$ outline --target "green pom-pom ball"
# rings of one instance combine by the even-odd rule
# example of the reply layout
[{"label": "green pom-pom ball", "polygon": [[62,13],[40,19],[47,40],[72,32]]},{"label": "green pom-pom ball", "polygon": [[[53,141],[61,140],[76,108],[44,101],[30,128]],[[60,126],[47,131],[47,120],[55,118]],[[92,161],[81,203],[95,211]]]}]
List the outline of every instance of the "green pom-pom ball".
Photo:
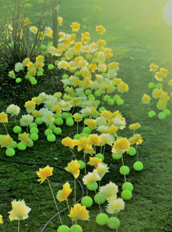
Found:
[{"label": "green pom-pom ball", "polygon": [[35,123],[31,123],[29,126],[30,129],[34,127],[37,127],[37,124]]},{"label": "green pom-pom ball", "polygon": [[113,100],[116,101],[121,98],[120,97],[119,95],[118,95],[114,95]]},{"label": "green pom-pom ball", "polygon": [[72,225],[74,226],[70,227],[70,232],[82,232],[83,231],[81,227],[78,225]]},{"label": "green pom-pom ball", "polygon": [[53,131],[56,135],[60,135],[62,132],[61,128],[57,127],[56,128],[55,127]]},{"label": "green pom-pom ball", "polygon": [[122,185],[122,189],[124,190],[128,189],[127,190],[133,191],[134,187],[133,186],[130,182],[127,182]]},{"label": "green pom-pom ball", "polygon": [[52,130],[48,128],[48,129],[45,130],[44,133],[47,137],[48,135],[51,134],[52,134]]},{"label": "green pom-pom ball", "polygon": [[116,101],[117,105],[123,105],[124,104],[124,100],[123,99],[119,99]]},{"label": "green pom-pom ball", "polygon": [[160,112],[158,115],[158,118],[162,120],[166,118],[166,114],[164,112]]},{"label": "green pom-pom ball", "polygon": [[43,122],[42,118],[38,117],[37,119],[36,117],[35,123],[39,125],[41,125]]},{"label": "green pom-pom ball", "polygon": [[131,155],[129,156],[134,156],[136,153],[136,149],[134,147],[130,147],[128,151],[127,150],[127,154]]},{"label": "green pom-pom ball", "polygon": [[30,136],[30,139],[34,141],[37,141],[39,137],[38,134],[34,133],[33,132]]},{"label": "green pom-pom ball", "polygon": [[53,64],[49,64],[48,67],[49,71],[50,70],[54,69],[54,65]]},{"label": "green pom-pom ball", "polygon": [[108,220],[108,216],[104,213],[101,213],[97,215],[96,220],[97,224],[102,225],[100,226],[106,225]]},{"label": "green pom-pom ball", "polygon": [[81,136],[79,135],[81,134],[76,134],[74,137],[74,139],[79,140]]},{"label": "green pom-pom ball", "polygon": [[107,200],[103,197],[101,193],[99,193],[95,195],[94,198],[95,203],[100,204],[106,203],[104,202]]},{"label": "green pom-pom ball", "polygon": [[56,139],[56,138],[54,134],[50,134],[47,136],[47,140],[50,142],[54,142]]},{"label": "green pom-pom ball", "polygon": [[91,129],[87,127],[83,128],[82,132],[85,133],[90,134],[91,133]]},{"label": "green pom-pom ball", "polygon": [[133,168],[137,171],[139,171],[143,170],[144,167],[142,162],[138,161],[137,161],[133,164]]},{"label": "green pom-pom ball", "polygon": [[26,145],[24,143],[20,142],[19,144],[18,142],[17,149],[21,150],[25,150],[26,149]]},{"label": "green pom-pom ball", "polygon": [[98,155],[97,153],[95,157],[103,160],[101,161],[104,161],[104,155],[100,153],[98,153]]},{"label": "green pom-pom ball", "polygon": [[172,112],[168,109],[165,109],[164,112],[166,116],[169,116],[171,113]]},{"label": "green pom-pom ball", "polygon": [[13,128],[13,132],[17,134],[21,132],[22,130],[20,126],[16,126]]},{"label": "green pom-pom ball", "polygon": [[68,79],[70,77],[66,74],[65,74],[61,77],[64,79]]},{"label": "green pom-pom ball", "polygon": [[116,160],[121,159],[122,155],[117,154],[113,153],[112,154],[112,158],[114,159],[118,159]]},{"label": "green pom-pom ball", "polygon": [[74,125],[74,121],[72,117],[68,117],[67,119],[66,117],[66,125],[71,127],[72,126]]},{"label": "green pom-pom ball", "polygon": [[152,47],[150,46],[152,45],[147,45],[146,48],[147,51],[150,51]]},{"label": "green pom-pom ball", "polygon": [[87,30],[87,26],[85,25],[84,25],[81,27],[85,30]]},{"label": "green pom-pom ball", "polygon": [[79,160],[78,161],[79,165],[80,163],[80,169],[84,169],[85,167],[85,163],[83,161]]},{"label": "green pom-pom ball", "polygon": [[110,96],[109,95],[105,95],[103,98],[104,101],[108,101],[109,98],[110,100]]},{"label": "green pom-pom ball", "polygon": [[15,149],[17,146],[17,142],[13,141],[12,141],[10,145],[10,149],[11,148]]},{"label": "green pom-pom ball", "polygon": [[124,175],[125,172],[125,175],[128,175],[130,171],[129,167],[127,166],[122,166],[119,171],[120,171],[120,174],[123,175]]},{"label": "green pom-pom ball", "polygon": [[87,18],[83,18],[83,22],[87,23],[85,22],[87,22]]},{"label": "green pom-pom ball", "polygon": [[88,184],[87,186],[88,190],[93,191],[95,191],[98,187],[98,185],[96,181],[94,184]]},{"label": "green pom-pom ball", "polygon": [[110,217],[107,222],[108,227],[111,229],[116,229],[120,226],[120,222],[118,218],[114,217]]},{"label": "green pom-pom ball", "polygon": [[54,123],[59,126],[63,124],[63,119],[62,118],[58,118],[54,120]]},{"label": "green pom-pom ball", "polygon": [[16,81],[16,83],[19,83],[23,80],[21,78],[17,78]]},{"label": "green pom-pom ball", "polygon": [[91,207],[93,203],[93,201],[91,197],[87,196],[86,196],[82,198],[81,203],[82,206]]},{"label": "green pom-pom ball", "polygon": [[101,91],[97,90],[94,92],[94,95],[98,97],[101,96]]},{"label": "green pom-pom ball", "polygon": [[61,225],[58,229],[57,232],[69,232],[70,231],[69,227],[65,225]]},{"label": "green pom-pom ball", "polygon": [[99,110],[99,112],[101,112],[107,109],[103,108],[105,107],[100,107]]},{"label": "green pom-pom ball", "polygon": [[154,111],[149,111],[148,114],[149,117],[151,118],[155,116],[156,114],[156,112]]},{"label": "green pom-pom ball", "polygon": [[132,197],[132,192],[131,191],[127,189],[128,190],[123,190],[121,194],[121,197],[125,200],[130,200]]},{"label": "green pom-pom ball", "polygon": [[26,145],[29,147],[33,147],[33,143],[34,144],[32,140],[30,139],[29,143]]},{"label": "green pom-pom ball", "polygon": [[69,114],[65,112],[63,112],[62,115],[62,119],[67,119],[65,118],[69,117]]},{"label": "green pom-pom ball", "polygon": [[37,133],[39,132],[38,128],[34,127],[33,126],[30,130],[31,135],[33,133],[39,134]]},{"label": "green pom-pom ball", "polygon": [[155,87],[155,84],[152,82],[151,81],[148,85],[148,89],[149,87],[150,89]]},{"label": "green pom-pom ball", "polygon": [[8,148],[6,151],[6,155],[10,157],[14,156],[15,154],[15,150],[12,148]]}]

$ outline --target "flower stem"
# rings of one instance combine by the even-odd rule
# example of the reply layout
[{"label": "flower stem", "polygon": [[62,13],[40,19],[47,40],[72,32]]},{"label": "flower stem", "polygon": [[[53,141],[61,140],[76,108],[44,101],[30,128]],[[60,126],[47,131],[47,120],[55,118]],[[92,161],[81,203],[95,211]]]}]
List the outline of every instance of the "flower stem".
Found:
[{"label": "flower stem", "polygon": [[[70,207],[69,209],[68,199],[66,199],[66,201],[69,212],[70,214]],[[71,217],[72,226],[73,224],[72,218]]]},{"label": "flower stem", "polygon": [[75,203],[76,205],[76,180],[74,176],[74,193]]},{"label": "flower stem", "polygon": [[77,123],[77,135],[78,133],[78,121]]},{"label": "flower stem", "polygon": [[59,214],[59,218],[62,225],[63,225],[62,220],[60,216],[60,215],[57,205],[53,192],[48,178],[47,176],[47,180],[52,194],[54,201],[57,211]]},{"label": "flower stem", "polygon": [[[99,198],[98,200],[98,203],[100,211],[101,214],[102,212],[101,207],[99,202]],[[95,189],[95,194],[97,194],[96,190]]]},{"label": "flower stem", "polygon": [[18,220],[18,232],[19,232],[20,222],[20,220]]},{"label": "flower stem", "polygon": [[126,189],[126,178],[124,166],[123,155],[122,153],[122,161],[124,173],[124,175],[125,187]]},{"label": "flower stem", "polygon": [[117,213],[116,215],[116,232],[118,232],[118,228],[117,219]]},{"label": "flower stem", "polygon": [[136,146],[137,158],[138,162],[139,161],[138,152],[138,148],[136,144]]},{"label": "flower stem", "polygon": [[[84,157],[85,169],[85,176],[86,174],[86,165],[85,154],[84,152]],[[86,185],[86,193],[88,197],[88,190]]]},{"label": "flower stem", "polygon": [[9,134],[7,129],[4,122],[3,124],[6,130],[7,134]]},{"label": "flower stem", "polygon": [[76,160],[77,160],[77,159],[74,153],[70,147],[70,149],[71,151]]},{"label": "flower stem", "polygon": [[103,154],[104,156],[105,150],[106,143],[104,146]]},{"label": "flower stem", "polygon": [[95,156],[96,154],[96,146],[94,144]]},{"label": "flower stem", "polygon": [[14,116],[14,119],[17,126],[16,118],[15,114]]}]

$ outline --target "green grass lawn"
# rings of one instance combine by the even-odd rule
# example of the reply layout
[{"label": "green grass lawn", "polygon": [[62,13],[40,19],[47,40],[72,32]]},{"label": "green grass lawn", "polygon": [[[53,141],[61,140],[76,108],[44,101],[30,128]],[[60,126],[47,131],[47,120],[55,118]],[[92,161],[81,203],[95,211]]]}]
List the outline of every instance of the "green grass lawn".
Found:
[{"label": "green grass lawn", "polygon": [[[143,171],[137,172],[132,168],[133,164],[136,160],[136,156],[131,157],[124,153],[124,163],[130,167],[130,173],[127,177],[127,181],[131,182],[134,187],[132,200],[125,201],[125,209],[117,214],[121,224],[119,228],[119,232],[153,232],[172,231],[172,227],[171,222],[172,218],[171,205],[172,195],[171,197],[172,188],[170,184],[172,180],[171,174],[172,170],[172,115],[163,120],[159,120],[157,116],[151,119],[148,116],[148,110],[155,110],[157,114],[160,112],[156,107],[156,103],[155,98],[151,100],[150,108],[146,105],[142,104],[141,100],[144,93],[151,95],[151,90],[147,87],[148,83],[152,81],[152,73],[149,71],[151,62],[169,70],[169,74],[163,83],[163,90],[171,94],[171,88],[167,83],[171,79],[172,65],[172,29],[164,23],[162,16],[162,11],[163,7],[159,7],[159,0],[124,0],[120,1],[114,0],[101,0],[97,3],[92,0],[83,1],[79,0],[62,0],[59,14],[63,19],[63,23],[59,30],[68,33],[72,33],[70,26],[71,23],[76,21],[83,26],[82,20],[85,16],[88,20],[88,28],[90,33],[91,41],[95,42],[100,38],[106,40],[108,48],[112,48],[114,56],[110,61],[119,62],[119,69],[117,77],[120,78],[129,85],[129,92],[121,95],[125,102],[123,106],[114,105],[110,106],[105,104],[106,109],[113,112],[119,110],[126,120],[127,124],[125,129],[119,133],[119,136],[132,137],[132,132],[127,128],[130,124],[138,122],[142,125],[137,133],[141,134],[144,142],[138,146],[139,154],[139,159],[144,165]],[[7,162],[0,160],[0,212],[3,216],[4,224],[0,226],[0,231],[4,232],[17,231],[17,221],[9,221],[8,213],[11,209],[11,200],[25,199],[26,205],[32,209],[27,220],[21,222],[21,232],[39,232],[50,218],[56,214],[55,207],[46,182],[40,185],[36,173],[40,167],[35,165],[31,166]],[[73,158],[69,149],[61,145],[61,140],[68,136],[72,138],[76,133],[76,125],[70,128],[65,125],[62,128],[62,133],[54,143],[49,143],[44,134],[45,126],[40,126],[39,140],[35,142],[33,147],[29,148],[25,151],[16,151],[16,156],[9,158],[5,155],[5,149],[0,149],[0,158],[4,158],[23,162],[50,164],[65,167]],[[104,185],[111,181],[117,184],[119,188],[118,197],[120,197],[121,187],[124,182],[124,178],[119,172],[122,163],[112,159],[110,146],[107,146],[105,152],[105,158],[104,162],[110,167],[110,172],[106,174],[100,185]],[[90,222],[79,221],[79,225],[83,228],[83,232],[106,232],[114,231],[105,226],[102,227],[96,224],[96,217],[99,212],[99,207],[94,203],[90,210]],[[50,179],[55,194],[61,189],[63,184],[67,181],[73,186],[73,178],[68,174],[55,168],[53,176]],[[60,224],[58,216],[49,223],[45,231],[48,232],[55,232]],[[70,226],[71,222],[67,215],[69,214],[66,210],[62,215],[62,219],[66,225]],[[103,25],[106,31],[101,37],[96,30],[96,25]],[[37,1],[29,0],[33,8],[32,18],[37,18],[35,7]],[[5,111],[9,103],[0,101],[0,112]],[[92,11],[95,5],[102,7],[103,11]],[[60,210],[66,208],[66,203],[59,203]],[[167,108],[172,110],[172,101],[170,99]],[[0,134],[4,134],[5,130],[0,124]],[[78,187],[77,198],[81,198],[81,192]],[[105,209],[106,203],[102,204],[102,211],[106,213]],[[13,123],[8,125],[9,131],[12,131]],[[82,157],[82,154],[76,152],[78,160]],[[77,33],[78,37],[84,29],[80,29]],[[151,45],[151,50],[147,51],[146,46]],[[169,0],[160,1],[165,5]],[[12,134],[12,136],[17,142],[17,136]],[[94,192],[89,192],[90,196],[94,197]],[[20,114],[20,116],[27,113],[23,110]],[[85,175],[82,169],[80,178]],[[73,202],[73,194],[70,198],[70,203]],[[127,26],[131,27],[128,31],[124,29]],[[152,27],[149,22],[155,22]],[[82,126],[81,122],[79,128],[81,132]],[[132,64],[131,56],[134,59]]]}]

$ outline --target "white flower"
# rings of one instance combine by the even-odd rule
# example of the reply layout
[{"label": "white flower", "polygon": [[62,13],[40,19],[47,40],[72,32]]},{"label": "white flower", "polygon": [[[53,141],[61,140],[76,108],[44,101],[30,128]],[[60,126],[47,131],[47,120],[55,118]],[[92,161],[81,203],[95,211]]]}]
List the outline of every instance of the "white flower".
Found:
[{"label": "white flower", "polygon": [[22,63],[19,62],[15,64],[15,71],[18,72],[21,70],[25,69],[24,68]]},{"label": "white flower", "polygon": [[75,89],[76,94],[79,96],[83,95],[84,93],[84,88],[80,87],[82,88],[79,88]]},{"label": "white flower", "polygon": [[126,122],[121,120],[121,119],[117,117],[113,119],[113,125],[119,128],[120,129],[124,129],[126,126],[125,127],[126,123]]},{"label": "white flower", "polygon": [[20,120],[20,125],[22,126],[26,126],[30,125],[33,121],[34,117],[32,115],[28,114],[26,115],[22,115],[22,118]]},{"label": "white flower", "polygon": [[47,100],[47,94],[43,92],[39,94],[39,96],[42,100],[42,104],[43,103]]},{"label": "white flower", "polygon": [[53,46],[49,46],[47,49],[47,51],[53,55],[57,54],[58,51],[56,50],[58,49]]},{"label": "white flower", "polygon": [[64,84],[64,89],[67,85],[71,85],[71,81],[69,79],[65,79],[60,81]]},{"label": "white flower", "polygon": [[103,117],[99,117],[97,118],[96,119],[96,125],[98,126],[102,126],[102,125],[106,126],[107,124],[107,122],[105,118]]},{"label": "white flower", "polygon": [[89,172],[86,176],[85,175],[83,179],[82,179],[84,184],[86,185],[90,184],[94,184],[95,182],[100,180],[102,178],[97,174],[97,170],[95,168],[92,173]]},{"label": "white flower", "polygon": [[107,126],[101,125],[103,126],[99,126],[97,130],[98,131],[101,133],[106,133],[109,127]]},{"label": "white flower", "polygon": [[84,101],[82,104],[82,108],[91,107],[92,106],[92,102],[88,100],[89,101]]},{"label": "white flower", "polygon": [[17,105],[11,104],[13,105],[8,106],[6,112],[12,114],[12,116],[15,115],[17,116],[18,115],[20,111],[20,107],[17,106]]},{"label": "white flower", "polygon": [[109,182],[110,183],[102,187],[100,187],[100,194],[101,192],[103,196],[106,200],[111,201],[116,200],[117,197],[118,187],[115,183]]},{"label": "white flower", "polygon": [[105,174],[105,173],[109,172],[107,165],[103,165],[102,163],[98,163],[97,167],[96,168],[98,175],[102,178]]},{"label": "white flower", "polygon": [[59,104],[62,110],[65,111],[69,111],[72,107],[72,105],[68,102],[63,101],[65,100],[61,100],[61,102],[59,102]]},{"label": "white flower", "polygon": [[95,89],[99,87],[99,83],[94,81],[93,81],[88,85],[88,89],[90,86],[91,89]]},{"label": "white flower", "polygon": [[77,67],[78,66],[76,62],[72,61],[70,61],[69,64],[69,69],[71,70],[75,70]]},{"label": "white flower", "polygon": [[63,68],[64,69],[68,69],[69,65],[68,62],[62,60],[62,62],[61,60],[58,64],[58,68],[60,69]]},{"label": "white flower", "polygon": [[42,108],[39,110],[40,116],[44,116],[44,113],[48,111],[48,108]]},{"label": "white flower", "polygon": [[111,78],[115,78],[117,75],[116,70],[114,69],[110,69],[109,71],[108,69],[107,77]]},{"label": "white flower", "polygon": [[65,55],[68,60],[71,60],[73,58],[73,54],[72,51],[67,51],[66,50]]},{"label": "white flower", "polygon": [[106,211],[110,214],[115,214],[119,212],[120,210],[124,210],[124,206],[125,202],[124,203],[123,199],[119,198],[112,201],[109,201],[109,205],[108,203]]},{"label": "white flower", "polygon": [[104,62],[105,60],[105,53],[101,52],[99,52],[97,58],[97,62],[100,63]]},{"label": "white flower", "polygon": [[52,111],[46,110],[44,110],[44,115],[41,117],[44,122],[50,124],[52,124],[54,121],[54,116],[53,118],[54,113],[53,115]]},{"label": "white flower", "polygon": [[114,141],[114,137],[110,134],[108,133],[106,134],[101,134],[99,137],[101,142],[104,143],[109,144],[107,145],[112,145]]}]

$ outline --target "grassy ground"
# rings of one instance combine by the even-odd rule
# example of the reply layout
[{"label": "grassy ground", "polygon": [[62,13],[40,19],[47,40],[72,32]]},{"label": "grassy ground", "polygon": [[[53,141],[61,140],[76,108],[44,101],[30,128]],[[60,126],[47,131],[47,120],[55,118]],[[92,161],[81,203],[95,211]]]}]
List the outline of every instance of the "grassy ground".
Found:
[{"label": "grassy ground", "polygon": [[[127,126],[132,123],[138,122],[142,125],[138,131],[142,136],[144,141],[139,147],[139,159],[144,163],[144,170],[141,172],[137,172],[131,167],[137,158],[124,155],[124,162],[132,169],[126,179],[134,184],[133,198],[125,203],[125,210],[120,212],[118,216],[121,223],[119,230],[121,232],[151,232],[172,231],[171,221],[172,217],[170,202],[172,189],[170,185],[172,180],[171,173],[172,161],[171,157],[172,151],[172,129],[171,116],[168,116],[164,121],[160,121],[157,117],[152,119],[148,118],[147,114],[149,110],[147,106],[142,104],[141,99],[144,93],[150,94],[152,92],[146,87],[151,80],[151,74],[149,71],[149,67],[152,62],[169,70],[169,74],[164,83],[163,91],[171,92],[170,87],[167,86],[168,81],[171,77],[172,66],[171,61],[172,55],[172,29],[163,23],[162,14],[162,8],[158,7],[159,2],[154,0],[144,1],[138,0],[122,1],[112,0],[100,1],[95,3],[91,0],[84,1],[76,0],[71,1],[67,0],[61,1],[60,14],[64,19],[63,26],[60,31],[71,33],[70,24],[76,21],[82,24],[82,17],[87,17],[92,40],[97,42],[98,34],[95,30],[95,26],[101,24],[106,28],[106,32],[101,38],[106,40],[107,46],[113,48],[114,56],[111,60],[121,63],[117,78],[122,78],[129,86],[129,92],[121,95],[125,102],[124,106],[107,106],[107,109],[112,111],[119,110],[126,119]],[[32,231],[36,232],[41,230],[47,221],[56,213],[47,183],[40,185],[37,181],[37,177],[35,171],[39,169],[38,165],[29,166],[0,161],[0,182],[1,186],[0,199],[0,212],[4,217],[4,223],[1,227],[3,232],[8,232],[9,228],[14,231],[17,231],[17,221],[10,222],[7,213],[11,210],[11,206],[10,202],[15,199],[24,199],[27,205],[32,209],[27,220],[21,222],[21,231],[26,232]],[[30,148],[25,151],[17,151],[15,156],[11,159],[26,162],[35,162],[47,164],[51,164],[66,167],[68,162],[72,159],[71,153],[61,145],[61,139],[67,136],[73,137],[76,132],[76,126],[69,128],[66,126],[62,126],[62,135],[58,137],[56,142],[52,144],[46,141],[43,132],[45,127],[41,125],[39,134],[40,138],[35,144],[33,148]],[[110,172],[106,174],[102,181],[102,185],[111,181],[115,183],[119,186],[119,192],[118,197],[120,197],[121,187],[124,181],[122,176],[118,173],[122,162],[115,161],[111,157],[110,147],[107,146],[105,154],[105,162],[110,168]],[[94,204],[90,209],[90,223],[79,222],[85,232],[95,232],[112,231],[106,226],[102,227],[97,225],[95,221],[96,216],[99,212],[98,206]],[[72,186],[72,178],[67,174],[56,169],[50,180],[55,193],[59,190],[64,182],[68,180]],[[60,221],[55,217],[45,231],[50,232],[56,231]],[[127,129],[118,134],[129,138],[133,134]],[[96,4],[103,8],[103,12],[92,12],[92,8]],[[67,216],[67,211],[61,215],[63,220],[66,224],[70,225],[70,221]],[[155,107],[156,103],[153,99],[149,109],[159,112]],[[0,111],[4,111],[8,105],[1,101]],[[4,149],[0,149],[1,158],[6,158]],[[61,203],[58,208],[62,209],[65,208],[66,204]],[[145,50],[147,45],[151,45],[152,49],[149,51]],[[172,111],[171,100],[168,104],[168,108]],[[1,134],[6,133],[2,126],[0,128]],[[77,194],[79,200],[81,195],[79,190]],[[126,26],[130,27],[129,31],[124,30]],[[102,208],[105,213],[106,202]],[[150,22],[154,22],[155,26],[150,26]],[[163,5],[169,1],[163,0]],[[89,196],[95,196],[90,191]],[[134,58],[132,66],[131,56]],[[29,2],[34,5],[34,0]],[[10,125],[9,130],[15,125]],[[85,172],[81,171],[81,177]],[[17,137],[12,135],[16,141]],[[78,154],[79,160],[82,156]],[[160,25],[157,20],[161,21]]]}]

